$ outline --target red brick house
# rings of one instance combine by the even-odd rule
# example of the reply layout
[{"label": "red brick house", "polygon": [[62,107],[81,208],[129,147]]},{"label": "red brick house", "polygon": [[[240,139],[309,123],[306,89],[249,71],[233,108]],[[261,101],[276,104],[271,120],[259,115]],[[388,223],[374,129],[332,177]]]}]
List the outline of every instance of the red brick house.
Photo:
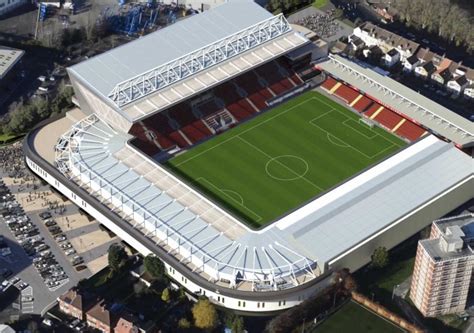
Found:
[{"label": "red brick house", "polygon": [[87,325],[100,331],[106,333],[112,333],[113,329],[116,325],[117,319],[111,312],[104,301],[101,301],[96,304],[86,313],[86,317]]},{"label": "red brick house", "polygon": [[77,289],[73,288],[63,294],[58,298],[59,306],[60,311],[68,315],[76,318],[82,320],[84,319],[84,301],[83,296]]}]

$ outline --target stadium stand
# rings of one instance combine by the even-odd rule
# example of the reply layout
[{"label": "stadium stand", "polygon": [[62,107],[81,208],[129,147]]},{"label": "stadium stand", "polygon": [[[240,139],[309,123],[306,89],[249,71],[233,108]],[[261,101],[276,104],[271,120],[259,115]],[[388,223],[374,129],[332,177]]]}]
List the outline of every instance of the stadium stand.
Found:
[{"label": "stadium stand", "polygon": [[372,119],[376,121],[388,129],[388,130],[392,130],[403,118],[394,112],[386,108],[385,108],[380,112],[373,118]]},{"label": "stadium stand", "polygon": [[219,85],[206,94],[178,104],[164,111],[160,112],[134,124],[129,133],[137,138],[131,141],[149,155],[154,155],[163,150],[167,150],[176,147],[184,148],[195,144],[259,112],[267,108],[267,101],[277,96],[284,94],[303,82],[285,59],[277,59],[239,76],[232,80]]},{"label": "stadium stand", "polygon": [[425,135],[427,132],[421,127],[417,125],[410,121],[405,121],[395,132],[395,133],[410,140],[410,141],[414,141]]},{"label": "stadium stand", "polygon": [[377,122],[388,130],[398,135],[411,141],[415,141],[426,133],[425,129],[399,114],[383,106],[366,95],[361,94],[361,93],[328,75],[326,80],[322,83],[321,87],[329,93],[335,95],[357,111],[373,121]]},{"label": "stadium stand", "polygon": [[373,101],[365,96],[359,95],[363,97],[361,97],[351,106],[359,112],[361,112],[361,113],[368,109],[373,103]]},{"label": "stadium stand", "polygon": [[338,82],[333,78],[329,76],[327,76],[327,78],[322,85],[322,89],[323,88],[329,92],[330,91],[331,91]]},{"label": "stadium stand", "polygon": [[343,84],[338,88],[334,91],[334,95],[335,95],[340,98],[348,104],[349,104],[353,101],[358,97],[360,93],[347,86]]}]

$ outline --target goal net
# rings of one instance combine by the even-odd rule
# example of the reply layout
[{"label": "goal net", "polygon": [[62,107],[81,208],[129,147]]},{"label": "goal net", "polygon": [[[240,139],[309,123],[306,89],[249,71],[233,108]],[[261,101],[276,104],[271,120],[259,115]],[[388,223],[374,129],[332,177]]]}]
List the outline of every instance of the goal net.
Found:
[{"label": "goal net", "polygon": [[359,119],[359,122],[364,124],[370,127],[371,128],[373,128],[375,126],[375,122],[370,119],[362,117],[362,118]]}]

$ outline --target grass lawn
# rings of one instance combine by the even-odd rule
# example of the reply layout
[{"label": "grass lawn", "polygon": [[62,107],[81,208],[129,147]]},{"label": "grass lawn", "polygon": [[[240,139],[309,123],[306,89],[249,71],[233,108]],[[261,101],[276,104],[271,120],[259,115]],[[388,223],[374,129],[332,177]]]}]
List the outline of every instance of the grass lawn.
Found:
[{"label": "grass lawn", "polygon": [[313,3],[313,7],[320,8],[321,8],[327,5],[329,0],[315,0]]},{"label": "grass lawn", "polygon": [[329,333],[340,332],[363,333],[396,333],[405,332],[404,330],[354,302],[350,301],[334,314],[327,319],[319,326],[313,329],[312,333]]},{"label": "grass lawn", "polygon": [[171,159],[166,165],[173,171],[215,200],[253,227],[261,227],[318,195],[398,150],[407,144],[395,136],[378,127],[371,128],[359,121],[360,117],[332,100],[316,92],[308,92],[263,114],[185,152]]},{"label": "grass lawn", "polygon": [[0,134],[0,144],[5,142],[6,141],[10,142],[17,138],[24,136],[24,134],[17,135],[9,134]]}]

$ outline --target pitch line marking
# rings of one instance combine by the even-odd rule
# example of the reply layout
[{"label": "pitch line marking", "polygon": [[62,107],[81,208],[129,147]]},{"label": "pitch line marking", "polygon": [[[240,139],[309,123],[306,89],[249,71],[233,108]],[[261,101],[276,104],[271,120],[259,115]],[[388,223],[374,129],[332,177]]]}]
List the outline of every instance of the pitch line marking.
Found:
[{"label": "pitch line marking", "polygon": [[[260,152],[268,158],[270,159],[274,159],[274,157],[273,157],[261,149],[249,142],[243,138],[239,136],[237,136],[238,138],[252,147],[256,150]],[[299,176],[296,172],[284,164],[280,162],[277,160],[274,161],[279,164],[290,172],[294,174],[295,176]],[[323,191],[323,189],[311,181],[304,177],[300,178],[310,184],[316,188],[320,191]]]},{"label": "pitch line marking", "polygon": [[371,140],[378,136],[380,136],[381,135],[377,133],[367,126],[367,128],[374,134],[371,136],[369,136],[357,129],[351,125],[348,124],[351,122],[355,122],[356,124],[360,124],[354,120],[350,118],[348,118],[341,123],[348,127],[357,132],[361,135]]},{"label": "pitch line marking", "polygon": [[[342,108],[344,107],[340,105],[334,101],[328,98],[331,103],[334,103],[334,105],[332,105],[327,102],[323,100],[319,97],[318,96],[314,96],[310,99],[315,99],[328,106],[332,108],[336,111],[347,117],[345,118],[351,119],[351,117],[348,117],[346,113],[338,109],[338,107]],[[381,136],[385,139],[385,140],[390,142],[394,145],[400,147],[404,146],[399,144],[399,143],[394,142],[388,138],[378,133],[377,134]]]},{"label": "pitch line marking", "polygon": [[[331,135],[333,134],[326,133],[328,141],[333,144],[339,147],[344,148],[351,148],[351,146],[346,143],[347,142],[342,141],[335,136]],[[341,144],[340,144],[334,141],[336,140],[331,139],[331,137],[335,138],[337,140],[341,141]]]},{"label": "pitch line marking", "polygon": [[307,99],[295,105],[268,118],[243,131],[236,134],[217,144],[181,162],[175,165],[177,167],[203,154],[233,139],[238,138],[240,134],[241,135],[250,131],[282,115],[283,115],[296,108],[311,101],[312,100],[317,98],[313,96],[313,97]]},{"label": "pitch line marking", "polygon": [[231,194],[231,195],[235,195],[238,199],[241,205],[244,205],[244,200],[242,196],[237,192],[232,190],[226,189],[221,189],[222,192],[225,192]]},{"label": "pitch line marking", "polygon": [[[309,170],[309,165],[306,160],[300,157],[293,155],[280,155],[271,159],[267,162],[265,166],[265,170],[268,176],[276,180],[283,181],[291,181],[301,179],[306,175]],[[298,175],[299,174],[295,171],[294,170],[295,177],[289,178],[283,178],[277,177],[273,175],[269,172],[268,168],[271,162],[275,162],[281,165],[283,165],[283,163],[278,161],[278,159],[284,157],[289,157],[297,159],[303,162],[305,166],[305,170],[302,174]],[[287,167],[287,168],[292,170],[291,168]]]},{"label": "pitch line marking", "polygon": [[393,144],[391,145],[371,156],[368,155],[357,148],[356,148],[350,144],[349,144],[335,135],[329,132],[318,125],[311,122],[310,122],[312,125],[318,128],[325,133],[330,135],[349,146],[351,148],[358,152],[362,155],[371,160],[382,152],[394,146]]},{"label": "pitch line marking", "polygon": [[[228,198],[237,204],[241,206],[256,217],[257,218],[254,222],[258,222],[262,220],[262,217],[244,204],[243,201],[244,201],[242,196],[235,191],[231,190],[224,190],[218,187],[210,181],[208,180],[204,177],[200,177],[196,179],[199,183],[199,181],[203,181],[220,192]],[[242,203],[238,202],[235,198],[229,195],[226,191],[230,191],[236,194],[241,198],[242,202]]]}]

